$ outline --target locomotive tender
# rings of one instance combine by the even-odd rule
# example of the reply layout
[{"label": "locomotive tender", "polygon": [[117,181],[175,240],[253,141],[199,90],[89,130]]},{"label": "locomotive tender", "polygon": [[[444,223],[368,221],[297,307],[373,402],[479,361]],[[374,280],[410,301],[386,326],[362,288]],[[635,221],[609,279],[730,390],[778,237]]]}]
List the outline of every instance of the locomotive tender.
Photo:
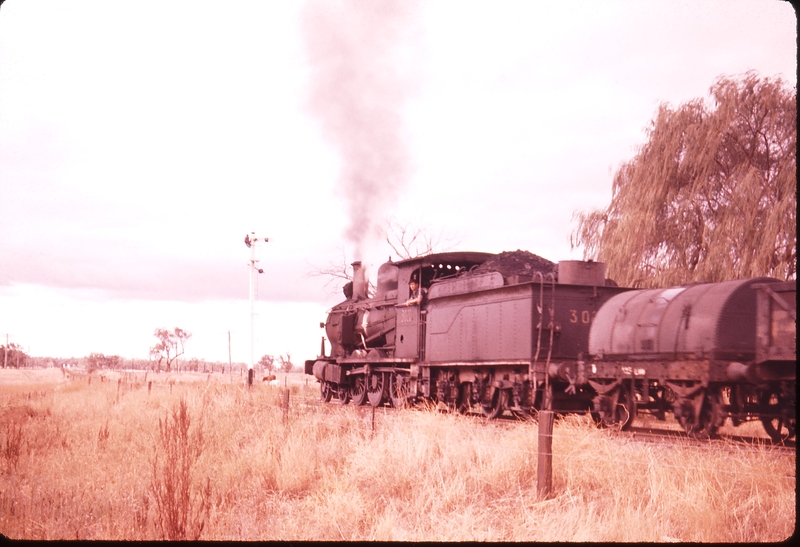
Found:
[{"label": "locomotive tender", "polygon": [[[795,435],[796,335],[796,283],[762,278],[644,290],[620,287],[605,278],[605,265],[597,262],[563,261],[557,265],[530,253],[519,251],[507,253],[450,252],[385,263],[378,270],[375,294],[371,296],[363,268],[354,262],[353,282],[345,287],[346,300],[331,309],[324,327],[332,349],[327,356],[324,337],[319,357],[305,362],[305,372],[318,378],[323,402],[335,397],[343,403],[402,406],[424,399],[463,413],[474,409],[493,419],[507,411],[522,418],[543,408],[560,412],[588,412],[602,425],[628,429],[638,412],[649,412],[661,420],[671,411],[690,435],[703,438],[713,435],[727,417],[736,425],[749,420],[761,420],[767,433],[776,440]],[[405,306],[412,278],[427,290],[427,304]]]}]

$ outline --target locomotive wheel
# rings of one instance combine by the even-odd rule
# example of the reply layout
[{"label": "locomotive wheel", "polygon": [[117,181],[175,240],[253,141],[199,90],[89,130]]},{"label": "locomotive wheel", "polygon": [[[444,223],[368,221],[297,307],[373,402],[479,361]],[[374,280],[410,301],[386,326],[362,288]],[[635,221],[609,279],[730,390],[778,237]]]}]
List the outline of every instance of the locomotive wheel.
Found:
[{"label": "locomotive wheel", "polygon": [[345,385],[340,385],[337,390],[337,396],[341,403],[341,404],[345,405],[349,403],[351,398],[350,393],[350,389]]},{"label": "locomotive wheel", "polygon": [[330,401],[332,397],[333,391],[331,386],[328,382],[322,381],[320,385],[320,400],[326,403]]},{"label": "locomotive wheel", "polygon": [[[779,417],[761,417],[761,421],[765,431],[774,442],[778,443],[782,442],[791,437],[795,434],[795,427],[791,420],[787,421],[783,415]],[[761,393],[760,400],[760,405],[770,407],[770,410],[775,409],[770,414],[782,413],[783,405],[783,399],[778,389],[769,389]]]},{"label": "locomotive wheel", "polygon": [[457,403],[456,404],[456,411],[461,414],[466,414],[470,411],[471,407],[472,387],[472,383],[466,381],[459,386]]},{"label": "locomotive wheel", "polygon": [[355,406],[362,406],[366,404],[367,398],[366,379],[364,375],[354,375],[352,386],[350,388],[350,395]]},{"label": "locomotive wheel", "polygon": [[407,407],[407,391],[408,391],[406,379],[403,375],[395,374],[391,374],[390,379],[391,381],[389,387],[389,396],[392,406],[399,409]]},{"label": "locomotive wheel", "polygon": [[490,406],[482,405],[482,408],[484,416],[489,419],[494,419],[502,415],[506,407],[508,399],[508,394],[506,390],[502,389],[496,389],[492,399],[492,403]]},{"label": "locomotive wheel", "polygon": [[385,388],[384,373],[371,372],[367,381],[367,398],[369,402],[373,407],[377,407],[381,405],[384,399],[384,386]]},{"label": "locomotive wheel", "polygon": [[516,418],[520,420],[526,420],[531,419],[531,406],[526,404],[526,398],[523,394],[525,390],[521,389],[518,393],[511,392],[512,397],[508,397],[511,404],[511,414]]}]

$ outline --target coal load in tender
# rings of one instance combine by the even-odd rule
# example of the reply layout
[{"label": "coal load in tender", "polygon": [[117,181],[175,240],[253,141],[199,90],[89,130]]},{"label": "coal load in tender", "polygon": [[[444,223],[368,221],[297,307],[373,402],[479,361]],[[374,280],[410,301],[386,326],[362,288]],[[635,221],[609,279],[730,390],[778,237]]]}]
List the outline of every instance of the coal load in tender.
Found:
[{"label": "coal load in tender", "polygon": [[494,256],[470,272],[472,274],[478,274],[492,272],[499,272],[503,277],[507,278],[513,276],[526,276],[533,277],[538,271],[544,276],[548,274],[557,272],[557,265],[546,259],[527,251],[519,250],[515,251],[505,251]]}]

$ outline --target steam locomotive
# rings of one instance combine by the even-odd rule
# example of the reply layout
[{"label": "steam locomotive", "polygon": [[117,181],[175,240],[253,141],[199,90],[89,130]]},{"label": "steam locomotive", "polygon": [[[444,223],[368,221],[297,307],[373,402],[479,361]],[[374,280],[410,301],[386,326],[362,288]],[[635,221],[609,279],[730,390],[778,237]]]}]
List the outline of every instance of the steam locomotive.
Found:
[{"label": "steam locomotive", "polygon": [[[544,408],[561,413],[588,412],[600,425],[628,430],[638,413],[649,413],[662,421],[670,411],[691,436],[710,438],[728,417],[734,425],[759,419],[768,435],[778,441],[796,435],[796,283],[760,278],[647,290],[619,287],[605,276],[604,263],[562,260],[558,265],[525,251],[495,254],[472,252],[439,253],[381,265],[373,295],[360,262],[353,263],[353,281],[344,287],[346,300],[331,309],[324,327],[331,347],[327,355],[324,336],[319,357],[305,362],[305,372],[318,378],[323,402],[336,397],[341,403],[404,406],[426,399],[442,408],[460,412],[478,411],[493,419],[507,412],[523,418]],[[421,305],[406,305],[412,279],[428,294]]]}]

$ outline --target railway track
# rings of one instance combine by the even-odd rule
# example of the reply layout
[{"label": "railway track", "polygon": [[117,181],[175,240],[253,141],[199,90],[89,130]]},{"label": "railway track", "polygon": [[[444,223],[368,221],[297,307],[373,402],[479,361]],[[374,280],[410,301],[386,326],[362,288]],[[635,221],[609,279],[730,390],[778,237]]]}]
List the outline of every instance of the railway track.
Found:
[{"label": "railway track", "polygon": [[[608,433],[622,439],[626,439],[655,444],[660,443],[676,443],[700,446],[707,446],[715,444],[735,444],[763,448],[768,447],[783,453],[796,453],[796,438],[788,439],[781,442],[775,442],[766,437],[740,435],[724,433],[718,434],[708,440],[696,439],[684,431],[667,427],[655,427],[645,424],[640,424],[625,431],[606,429]],[[505,413],[494,419],[488,420],[480,411],[472,410],[462,415],[468,419],[475,420],[502,426],[510,426],[521,422],[536,423],[535,416],[521,418],[510,413]],[[321,403],[318,399],[304,401],[310,406],[322,406],[329,404],[348,406],[337,402],[327,403]],[[399,410],[387,404],[377,408],[383,413],[395,413]],[[361,408],[364,413],[370,412],[371,408],[367,405]],[[414,405],[399,411],[405,411],[415,408]]]},{"label": "railway track", "polygon": [[781,442],[775,442],[768,438],[727,434],[719,434],[708,440],[695,439],[683,431],[679,431],[663,428],[643,427],[633,427],[628,431],[617,432],[621,437],[646,442],[658,443],[663,442],[677,442],[700,445],[717,444],[738,444],[757,447],[768,447],[783,452],[796,453],[796,439],[788,439]]},{"label": "railway track", "polygon": [[[649,443],[677,443],[700,446],[707,446],[715,444],[737,444],[762,448],[767,447],[782,453],[796,453],[796,438],[788,439],[781,442],[775,442],[768,437],[750,436],[723,433],[715,435],[712,439],[698,439],[691,436],[682,430],[670,429],[666,427],[653,427],[645,425],[633,426],[629,431],[621,431],[607,428],[608,433],[623,439],[627,439]],[[492,421],[499,423],[519,423],[521,419],[512,415],[505,414]],[[479,413],[471,413],[467,415],[479,419],[486,419]],[[535,418],[527,418],[528,421],[535,422]]]}]

